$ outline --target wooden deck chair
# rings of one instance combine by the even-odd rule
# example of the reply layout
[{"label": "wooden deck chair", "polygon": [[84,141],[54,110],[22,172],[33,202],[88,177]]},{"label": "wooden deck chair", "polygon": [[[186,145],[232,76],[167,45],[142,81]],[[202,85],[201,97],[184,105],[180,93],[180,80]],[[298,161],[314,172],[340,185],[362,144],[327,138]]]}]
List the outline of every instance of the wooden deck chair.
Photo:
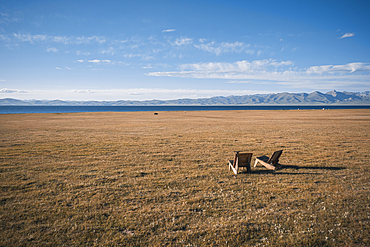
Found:
[{"label": "wooden deck chair", "polygon": [[280,151],[275,151],[270,158],[266,156],[257,157],[255,161],[254,167],[256,167],[258,163],[260,163],[268,169],[273,170],[274,170],[279,166],[278,161],[279,163],[279,159],[283,151],[284,150],[278,150]]},{"label": "wooden deck chair", "polygon": [[235,151],[235,155],[234,160],[229,160],[228,165],[229,163],[229,170],[231,170],[237,175],[240,167],[245,167],[247,168],[247,172],[250,173],[251,171],[250,163],[252,158],[253,153],[242,153],[239,151]]}]

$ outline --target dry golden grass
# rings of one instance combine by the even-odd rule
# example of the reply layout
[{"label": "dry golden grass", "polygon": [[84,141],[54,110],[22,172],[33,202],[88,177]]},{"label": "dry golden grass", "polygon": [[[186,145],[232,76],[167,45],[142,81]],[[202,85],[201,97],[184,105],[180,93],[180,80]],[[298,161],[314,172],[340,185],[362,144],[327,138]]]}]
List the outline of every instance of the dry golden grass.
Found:
[{"label": "dry golden grass", "polygon": [[[151,112],[117,113],[35,114],[0,115],[0,187],[0,246],[114,246],[118,245],[139,246],[370,246],[370,169],[370,110],[298,111],[221,111],[199,112],[161,112],[156,116]],[[232,159],[234,150],[254,152],[254,156],[269,155],[280,149],[285,150],[279,162],[287,167],[275,172],[268,171],[262,167],[252,168],[252,175],[243,171],[236,177],[227,169],[227,160]]]}]

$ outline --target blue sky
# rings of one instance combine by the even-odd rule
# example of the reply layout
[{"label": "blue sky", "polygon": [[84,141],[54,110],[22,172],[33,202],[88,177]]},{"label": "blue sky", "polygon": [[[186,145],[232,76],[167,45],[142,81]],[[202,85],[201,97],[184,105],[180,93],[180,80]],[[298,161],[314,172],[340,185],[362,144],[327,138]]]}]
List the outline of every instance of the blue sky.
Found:
[{"label": "blue sky", "polygon": [[194,98],[279,92],[346,91],[358,92],[370,90],[370,1],[324,1],[233,1],[207,1],[203,0],[173,1],[111,1],[83,1],[68,0],[42,1],[0,0],[0,98],[83,100],[136,100]]}]

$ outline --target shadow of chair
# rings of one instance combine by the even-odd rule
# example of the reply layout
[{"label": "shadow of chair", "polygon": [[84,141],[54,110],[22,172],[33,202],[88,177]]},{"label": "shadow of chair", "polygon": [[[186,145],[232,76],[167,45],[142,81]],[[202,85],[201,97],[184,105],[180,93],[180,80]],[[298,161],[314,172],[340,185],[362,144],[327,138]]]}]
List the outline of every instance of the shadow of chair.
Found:
[{"label": "shadow of chair", "polygon": [[252,158],[253,153],[244,153],[246,152],[241,153],[240,151],[235,151],[235,153],[234,160],[229,160],[228,165],[229,163],[229,170],[231,170],[237,175],[240,167],[246,167],[247,169],[247,173],[250,173],[251,171],[250,163]]},{"label": "shadow of chair", "polygon": [[271,170],[275,170],[280,167],[279,163],[279,159],[283,151],[284,150],[278,150],[280,151],[275,151],[270,158],[266,156],[257,157],[255,161],[254,167],[256,167],[258,163],[259,163],[264,166],[268,169]]}]

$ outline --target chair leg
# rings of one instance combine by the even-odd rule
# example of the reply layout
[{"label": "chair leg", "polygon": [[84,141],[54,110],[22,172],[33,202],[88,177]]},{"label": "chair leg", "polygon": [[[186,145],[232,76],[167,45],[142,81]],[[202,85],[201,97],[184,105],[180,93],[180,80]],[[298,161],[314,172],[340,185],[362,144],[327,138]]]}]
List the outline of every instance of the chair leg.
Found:
[{"label": "chair leg", "polygon": [[251,173],[251,168],[249,163],[246,168],[247,168],[247,173]]},{"label": "chair leg", "polygon": [[231,160],[230,159],[228,163],[229,171],[233,170],[232,169],[231,166],[233,165],[233,161]]},{"label": "chair leg", "polygon": [[239,162],[239,158],[237,154],[236,157],[234,164],[232,168],[235,175],[236,174],[237,176],[239,168],[238,164]]},{"label": "chair leg", "polygon": [[256,167],[259,161],[256,157],[255,163],[254,166],[255,167]]}]

